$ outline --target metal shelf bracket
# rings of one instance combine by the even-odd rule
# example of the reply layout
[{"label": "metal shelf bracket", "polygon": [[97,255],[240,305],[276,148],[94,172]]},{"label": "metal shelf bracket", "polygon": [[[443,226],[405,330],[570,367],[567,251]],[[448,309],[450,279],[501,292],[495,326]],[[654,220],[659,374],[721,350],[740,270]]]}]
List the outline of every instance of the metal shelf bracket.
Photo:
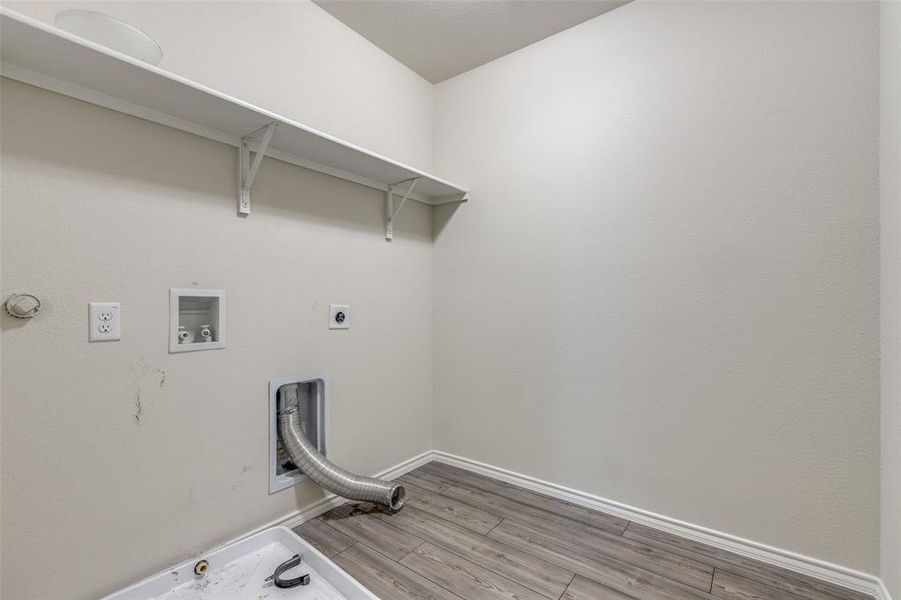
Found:
[{"label": "metal shelf bracket", "polygon": [[[385,239],[392,242],[393,236],[393,228],[394,222],[418,182],[419,176],[413,178],[388,185],[386,193],[386,234]],[[395,187],[409,183],[409,185],[396,208],[394,206]]]},{"label": "metal shelf bracket", "polygon": [[[273,122],[243,137],[239,149],[239,192],[238,213],[243,214],[250,214],[250,191],[258,170],[278,123]],[[262,132],[262,137],[256,152],[252,157],[251,148],[252,139]]]}]

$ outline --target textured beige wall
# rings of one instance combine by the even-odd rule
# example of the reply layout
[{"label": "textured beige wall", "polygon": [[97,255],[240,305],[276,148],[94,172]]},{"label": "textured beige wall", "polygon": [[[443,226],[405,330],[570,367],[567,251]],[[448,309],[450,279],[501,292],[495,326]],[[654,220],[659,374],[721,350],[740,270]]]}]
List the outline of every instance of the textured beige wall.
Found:
[{"label": "textured beige wall", "polygon": [[[333,375],[331,453],[343,466],[374,473],[430,448],[432,250],[430,210],[414,202],[404,209],[393,245],[383,242],[384,200],[379,192],[273,161],[265,160],[254,189],[254,212],[247,220],[236,217],[235,149],[4,80],[2,100],[2,289],[38,292],[46,304],[40,318],[26,324],[2,316],[2,598],[87,598],[113,590],[317,499],[321,492],[313,485],[268,495],[268,379],[324,368]],[[60,7],[96,8],[135,23],[159,40],[165,51],[163,67],[416,166],[431,167],[433,87],[309,2],[3,2],[8,6],[49,22]],[[167,354],[168,288],[196,285],[228,290],[228,350],[180,355]],[[124,337],[120,343],[87,345],[86,302],[122,301]],[[328,302],[350,302],[355,326],[348,332],[326,331]],[[37,581],[34,565],[56,564],[51,580]],[[139,396],[142,408],[140,424],[135,418]],[[385,429],[370,433],[372,422]]]},{"label": "textured beige wall", "polygon": [[722,2],[644,2],[640,0],[438,86],[436,167],[444,176],[469,182],[476,200],[444,222],[451,208],[436,212],[435,363],[435,447],[746,538],[873,572],[879,569],[879,480],[878,5],[871,3]]},{"label": "textured beige wall", "polygon": [[881,86],[880,90],[881,123],[880,165],[882,269],[882,472],[882,574],[888,587],[894,598],[901,598],[901,3],[885,1],[881,2]]},{"label": "textured beige wall", "polygon": [[[431,447],[431,423],[438,447],[745,537],[872,571],[878,566],[879,504],[876,144],[876,8],[861,3],[638,3],[623,8],[440,86],[437,171],[472,184],[477,202],[436,212],[437,246],[432,255],[430,210],[415,203],[404,211],[395,244],[381,242],[383,207],[379,193],[274,161],[264,161],[249,220],[234,217],[234,149],[4,80],[2,99],[2,288],[37,290],[48,302],[42,318],[26,325],[2,319],[2,597],[85,598],[114,589],[319,497],[313,486],[267,495],[265,386],[270,377],[325,367],[334,375],[333,450],[336,459],[359,471],[376,471]],[[420,167],[432,166],[432,88],[309,3],[102,3],[103,10],[137,23],[164,44],[167,68]],[[229,290],[229,349],[174,357],[166,353],[167,288],[194,284]],[[85,304],[93,299],[123,302],[125,338],[117,344],[87,345]],[[322,325],[325,306],[336,299],[354,304],[354,329],[330,335]],[[66,560],[50,587],[37,588],[29,570],[36,562]],[[47,21],[63,3],[3,3]],[[432,379],[432,291],[439,372]],[[372,421],[389,427],[382,436],[364,434]],[[134,418],[138,393],[143,407],[140,425]]]},{"label": "textured beige wall", "polygon": [[58,0],[52,1],[0,0],[2,5],[52,24],[57,12],[66,7],[101,11],[136,25],[159,42],[164,52],[161,67],[341,138],[422,169],[431,170],[433,158],[433,86],[308,0],[242,0],[160,1]]},{"label": "textured beige wall", "polygon": [[[2,361],[2,598],[89,598],[115,589],[315,500],[322,493],[313,484],[268,495],[268,379],[322,369],[333,374],[331,455],[339,464],[363,473],[376,472],[431,448],[432,343],[431,328],[432,257],[430,208],[414,202],[404,209],[392,245],[383,241],[384,197],[379,192],[272,160],[264,161],[255,186],[253,212],[247,220],[235,216],[236,149],[3,79],[2,98],[2,288],[36,293],[47,303],[39,318],[23,323],[3,316]],[[168,288],[195,286],[227,289],[228,349],[168,355]],[[117,343],[87,344],[87,302],[120,301],[123,309],[123,340]],[[345,333],[326,330],[328,302],[351,303],[354,327]],[[52,577],[35,577],[35,569],[52,563]]]}]

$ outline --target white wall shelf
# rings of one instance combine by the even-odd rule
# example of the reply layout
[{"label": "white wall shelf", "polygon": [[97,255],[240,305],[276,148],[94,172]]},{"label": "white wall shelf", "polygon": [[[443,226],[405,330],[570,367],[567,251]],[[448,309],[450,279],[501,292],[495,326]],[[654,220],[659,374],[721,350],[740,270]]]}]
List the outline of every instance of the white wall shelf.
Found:
[{"label": "white wall shelf", "polygon": [[[431,205],[466,201],[468,192],[464,188],[372,152],[174,74],[76,36],[5,8],[0,8],[0,57],[3,76],[88,102],[231,145],[240,149],[238,199],[239,213],[250,211],[250,190],[259,162],[250,153],[260,154],[384,191],[388,205],[393,201],[392,191],[398,183],[415,181],[415,193],[410,193],[409,198]],[[388,239],[396,211],[385,216]]]}]

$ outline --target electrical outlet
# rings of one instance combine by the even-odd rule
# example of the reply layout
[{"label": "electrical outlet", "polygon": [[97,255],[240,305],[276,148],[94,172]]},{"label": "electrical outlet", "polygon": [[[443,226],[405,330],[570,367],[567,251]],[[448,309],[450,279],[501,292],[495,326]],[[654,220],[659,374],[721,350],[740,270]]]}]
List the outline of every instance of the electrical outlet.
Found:
[{"label": "electrical outlet", "polygon": [[350,325],[350,305],[342,305],[330,304],[329,317],[329,329],[349,329]]},{"label": "electrical outlet", "polygon": [[121,312],[119,303],[89,303],[89,342],[112,341],[121,340]]}]

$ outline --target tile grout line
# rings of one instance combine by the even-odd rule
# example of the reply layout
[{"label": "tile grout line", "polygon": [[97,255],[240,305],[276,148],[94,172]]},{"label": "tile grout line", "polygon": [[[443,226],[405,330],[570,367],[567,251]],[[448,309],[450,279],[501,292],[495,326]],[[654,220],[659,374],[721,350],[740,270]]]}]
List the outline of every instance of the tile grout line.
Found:
[{"label": "tile grout line", "polygon": [[[533,592],[538,595],[553,600],[553,598],[542,593],[512,579],[506,575],[501,574],[486,567],[475,563],[467,558],[433,542],[426,542],[431,544],[437,548],[454,555],[462,560],[496,575],[501,578],[513,584]],[[461,597],[458,593],[448,588],[437,581],[434,580],[426,574],[418,571],[410,566],[400,563],[404,567],[444,589],[456,596]],[[563,593],[567,590],[565,587]],[[557,600],[561,600],[558,596]],[[573,574],[573,579],[576,577]]]},{"label": "tile grout line", "polygon": [[[704,590],[693,585],[673,579],[661,573],[656,572],[627,561],[623,561],[598,550],[599,553],[609,559],[618,561],[656,576],[662,577],[667,580],[684,586],[688,588],[697,590],[703,592]],[[487,538],[512,548],[517,549],[489,536],[491,532],[506,521],[520,525],[528,529],[532,529],[528,523],[522,523],[516,520],[512,520],[508,517],[503,517],[501,522],[494,526],[490,531],[483,535]],[[570,567],[566,567],[540,556],[526,550],[520,550],[520,551],[545,562],[567,571],[571,571]],[[659,550],[675,557],[679,557],[686,558],[681,555],[665,549],[650,545],[640,540],[632,540]],[[604,530],[582,523],[584,525],[598,530],[603,533],[607,533],[616,537],[622,537],[631,522],[627,520],[627,524],[622,533],[618,534]],[[450,487],[458,487],[466,489],[473,489],[464,482],[457,481],[455,485]],[[559,515],[543,508],[535,507],[531,508],[559,517]],[[475,489],[488,494],[492,494],[497,495],[492,492],[475,487]],[[558,540],[565,541],[558,536],[546,533],[550,537],[554,538]],[[457,500],[473,508],[484,510],[460,500]],[[699,564],[712,568],[712,565],[696,561]],[[595,580],[588,576],[583,574],[582,576],[595,582]],[[518,501],[501,496],[501,498],[505,498],[514,502]],[[712,574],[710,586],[712,586]],[[582,522],[575,521],[577,524]],[[493,515],[497,517],[499,515]]]},{"label": "tile grout line", "polygon": [[403,564],[401,562],[411,554],[424,545],[429,542],[425,541],[427,540],[422,540],[420,544],[404,554],[403,556],[398,559],[391,559],[399,564]]},{"label": "tile grout line", "polygon": [[[428,490],[422,490],[432,495],[438,496],[446,500],[460,504],[467,508],[487,515],[495,519],[499,519],[499,522],[492,526],[487,532],[483,532],[473,529],[468,525],[454,522],[449,519],[445,519],[439,513],[434,513],[419,506],[414,507],[433,516],[440,518],[478,535],[485,535],[496,527],[503,518],[500,516],[483,509],[457,499],[438,492],[432,492]],[[450,489],[455,486],[451,486],[444,489]]]},{"label": "tile grout line", "polygon": [[[606,550],[578,543],[579,548],[599,554],[605,559],[615,561],[641,570],[667,580],[704,593],[703,588],[688,582],[675,579],[663,573],[641,565],[616,554],[611,553]],[[712,580],[713,566],[639,541],[639,544],[651,550],[660,552],[678,561],[680,567],[683,572],[692,571],[696,572],[703,576],[710,576],[710,582],[708,587],[712,586]],[[560,542],[567,542],[567,540],[554,534],[534,528],[530,523],[513,518],[506,518],[505,522],[514,527],[521,527],[532,532],[546,536]],[[588,575],[577,573],[583,577],[601,584]],[[696,566],[686,565],[684,561],[696,562]],[[645,554],[637,549],[629,549],[640,555]],[[547,559],[542,559],[553,564],[557,564]],[[656,566],[659,562],[655,561],[652,563]],[[620,537],[609,533],[614,538]],[[628,538],[624,538],[629,541],[636,541]],[[712,569],[709,573],[705,569]],[[607,534],[609,532],[602,531],[600,532]]]},{"label": "tile grout line", "polygon": [[[612,531],[563,515],[542,507],[531,505],[510,497],[501,495],[495,492],[474,486],[461,482],[457,482],[456,484],[449,487],[448,490],[455,489],[487,495],[494,496],[504,501],[511,502],[522,506],[529,509],[545,513],[554,518],[561,518],[571,521],[575,524],[596,530],[599,532],[608,534],[619,537],[623,537],[630,521],[626,521],[626,524],[621,531]],[[477,510],[490,514],[496,518],[509,519],[509,517],[504,517],[494,513],[489,509],[472,504],[462,499],[447,496],[442,493],[444,497],[455,501]],[[600,511],[593,511],[605,515],[609,515]]]},{"label": "tile grout line", "polygon": [[[455,487],[466,489],[472,489],[490,494],[495,494],[490,490],[482,490],[477,486],[472,486],[464,482],[454,480],[454,484],[443,488],[441,492],[429,492],[457,502],[468,507],[482,512],[500,520],[491,529],[484,533],[471,530],[439,515],[428,511],[424,511],[429,517],[463,530],[481,539],[486,539],[505,547],[532,557],[554,567],[573,574],[570,580],[556,600],[561,600],[579,574],[568,567],[561,566],[558,562],[533,553],[527,549],[512,546],[489,536],[495,529],[509,519],[495,514],[478,506],[474,506],[463,500],[445,495],[447,491]],[[330,529],[351,539],[355,542],[333,556],[337,556],[358,545],[368,548],[392,562],[397,564],[455,595],[459,595],[429,577],[405,565],[400,562],[426,543],[429,543],[469,563],[493,573],[506,581],[510,581],[541,596],[550,598],[554,600],[551,596],[533,589],[526,585],[520,584],[517,579],[513,578],[508,574],[501,573],[492,568],[485,567],[475,562],[469,557],[446,547],[442,542],[425,539],[414,533],[385,519],[380,514],[374,516],[383,523],[392,528],[421,540],[417,546],[398,559],[386,556],[380,551],[357,539],[338,530],[325,521],[324,522]],[[619,537],[624,537],[677,556],[685,557],[678,547],[673,547],[669,544],[660,544],[644,539],[639,535],[637,539],[627,535],[635,532],[634,522],[630,520],[625,520],[626,524],[619,534],[599,528],[594,528],[605,533]],[[612,558],[617,561],[675,583],[680,583],[687,588],[692,588],[704,593],[704,589],[699,589],[694,586],[674,580],[660,573],[643,568],[628,561],[622,561]],[[707,593],[718,599],[722,597],[713,594],[715,578],[718,572],[723,572],[723,569],[703,561],[697,562],[711,568],[709,584]],[[531,507],[557,517],[569,518],[564,515],[560,515],[545,507]],[[824,600],[840,600],[825,590],[819,590],[819,593],[824,595]],[[771,587],[768,583],[754,577],[747,577],[751,581]],[[601,585],[605,585],[588,576],[580,575],[588,580]],[[513,502],[518,502],[518,500],[501,496]],[[551,538],[564,539],[554,535],[548,534]],[[780,586],[774,589],[785,591]],[[595,511],[604,514],[609,514],[602,511]],[[706,558],[716,558],[711,555]],[[528,528],[528,524],[523,525]],[[593,526],[585,524],[589,527]]]},{"label": "tile grout line", "polygon": [[[419,542],[412,550],[405,553],[402,558],[423,544],[427,541],[414,534],[396,527],[392,524],[378,517],[374,517],[382,524],[403,534],[419,540]],[[332,527],[335,530],[351,539],[355,540],[356,544],[361,544],[394,562],[398,562],[398,561],[368,544],[363,540],[355,537],[336,528]],[[326,525],[330,525],[327,520],[322,520]],[[370,516],[368,512],[366,516]]]},{"label": "tile grout line", "polygon": [[489,535],[491,532],[505,521],[506,521],[506,518],[501,518],[501,520],[496,524],[488,531],[483,534],[480,534],[485,537],[489,537]]},{"label": "tile grout line", "polygon": [[[801,600],[879,600],[887,597],[882,579],[875,575],[743,538],[633,506],[505,469],[497,466],[436,450],[428,464],[441,463],[463,471],[519,487],[600,512],[629,519],[636,524],[648,527],[676,537],[685,541],[699,543],[718,551],[722,550],[741,559],[749,559],[759,567],[776,569],[785,573],[776,573],[777,584],[772,586],[792,594],[792,585],[799,584],[804,590]],[[750,579],[766,585],[766,581],[747,574]]]},{"label": "tile grout line", "polygon": [[[484,535],[475,533],[460,527],[475,536],[484,538],[514,551],[521,552],[557,568],[567,572],[573,572],[569,569],[555,564],[542,558],[517,549],[493,538],[489,538]],[[433,545],[466,561],[472,563],[470,559],[452,549],[446,547],[439,542],[428,541]],[[498,572],[486,566],[481,566],[486,570],[507,580],[516,582],[506,575]],[[541,596],[555,600],[551,597],[524,584],[518,584]],[[459,527],[457,525],[438,516],[427,513],[431,517],[445,522],[453,526]],[[399,527],[386,522],[386,524],[390,525],[403,532],[418,537],[411,532]]]},{"label": "tile grout line", "polygon": [[[623,536],[631,521],[607,512],[583,506],[507,482],[499,480],[452,465],[434,461],[422,466],[424,467],[433,464],[444,465],[461,471],[474,478],[476,482],[484,478],[490,485],[497,484],[501,487],[528,492],[548,501],[577,509],[583,510],[609,518],[626,522],[619,532],[609,531],[609,533]],[[448,489],[456,487],[494,495],[509,501],[517,503],[535,510],[546,512],[558,517],[562,517],[602,531],[608,531],[604,529],[565,515],[562,515],[543,506],[528,503],[519,498],[502,494],[495,490],[483,487],[475,483],[465,481],[452,476],[444,476],[455,482]]]},{"label": "tile grout line", "polygon": [[[813,600],[807,593],[823,595],[819,600],[867,600],[855,597],[858,593],[866,596],[867,592],[824,578],[819,577],[778,563],[772,563],[739,553],[735,556],[724,557],[708,552],[706,548],[696,550],[683,548],[673,542],[645,538],[640,530],[636,530],[636,526],[647,527],[673,535],[679,540],[690,542],[699,542],[707,547],[706,541],[698,540],[689,535],[683,535],[678,532],[673,532],[666,528],[650,524],[646,525],[640,520],[634,521],[630,519],[622,518],[625,525],[619,533],[605,529],[595,527],[600,531],[613,535],[617,535],[675,555],[695,560],[705,565],[711,569],[710,575],[709,594],[718,600],[723,597],[712,593],[717,575],[731,571],[738,577],[785,593],[791,593],[795,586],[802,586],[804,590],[798,600]],[[455,498],[447,495],[448,491],[455,487],[495,494],[493,487],[483,491],[482,486],[463,482],[453,477],[449,479],[442,475],[444,482],[439,491],[429,490],[429,494],[435,494],[451,500],[457,501],[466,506],[500,519],[500,521],[485,533],[471,530],[437,514],[426,511],[429,517],[445,522],[467,531],[479,538],[486,538],[507,547],[508,545],[494,538],[488,537],[495,529],[509,519],[503,518],[477,505],[473,505],[459,498]],[[492,477],[460,467],[455,467],[463,473],[477,476],[479,480],[484,479],[491,482],[504,483],[506,487],[520,489],[533,492],[543,497],[577,507],[586,508],[590,511],[605,515],[618,516],[614,513],[567,501],[550,494],[544,494],[531,489],[528,485],[523,485]],[[351,543],[332,556],[340,556],[358,545],[371,550],[379,555],[384,556],[382,552],[353,537],[336,529],[329,522],[322,522],[327,526],[329,531],[349,539]],[[781,579],[771,584],[768,578],[764,579],[764,574],[746,572],[747,568],[773,568],[777,571],[785,571],[784,575],[788,579]],[[527,502],[521,503],[545,513],[584,524],[589,527],[594,527],[573,517],[555,512],[553,508],[540,505],[533,506]],[[511,548],[568,572],[571,570],[541,556],[535,555],[518,546]],[[441,544],[433,542],[437,546],[469,562],[473,562],[470,557],[448,549]],[[724,551],[731,556],[736,554],[732,548],[713,545],[709,550]],[[499,573],[493,569],[486,569],[505,579],[518,581],[507,574]],[[731,558],[744,559],[749,559],[752,564],[746,565],[741,562],[732,563]],[[419,470],[432,464],[445,465],[442,461],[433,460],[429,463],[420,466]],[[391,523],[383,520],[382,522],[405,533],[410,532]],[[501,494],[502,498],[516,502],[520,502],[518,498]],[[579,574],[575,573],[563,593],[570,587]],[[622,561],[628,565],[648,571],[628,561]],[[397,560],[390,557],[384,557],[390,562],[400,564]],[[653,571],[649,572],[669,580],[667,576]],[[714,565],[722,561],[727,561],[729,565]],[[411,551],[399,559],[404,560],[410,555]],[[853,595],[843,596],[838,592],[846,592]],[[592,577],[585,577],[590,581],[597,583]],[[824,584],[825,589],[821,589],[817,584]],[[774,573],[773,576],[780,576],[784,573]],[[417,539],[421,539],[418,535],[410,534]],[[427,539],[415,548],[420,548]],[[418,469],[413,469],[409,473],[415,473]],[[817,589],[809,587],[812,583]],[[445,485],[449,482],[455,482],[450,485]],[[546,594],[535,591],[543,596]],[[549,533],[552,538],[556,536]],[[727,568],[732,565],[734,569]],[[411,486],[416,487],[415,482]]]},{"label": "tile grout line", "polygon": [[355,541],[355,542],[346,548],[330,557],[326,557],[330,560],[332,560],[337,557],[344,554],[349,550],[355,547],[361,543],[357,541]]},{"label": "tile grout line", "polygon": [[[339,536],[342,536],[346,537],[352,541],[352,543],[333,555],[336,556],[341,553],[357,544],[359,540],[340,531],[333,527],[328,523],[319,517],[314,518],[306,523],[311,522],[315,520],[319,520],[321,524]],[[290,529],[295,533],[302,537],[304,536],[298,531],[305,523]],[[326,554],[320,550],[324,555]]]},{"label": "tile grout line", "polygon": [[[606,555],[603,555],[607,560],[623,564],[643,572],[663,579],[677,585],[697,592],[704,593],[704,590],[689,584],[678,581],[664,575],[626,561]],[[571,569],[563,566],[559,563],[537,555],[525,549],[518,549],[521,551],[533,557],[571,572]],[[603,586],[610,587],[594,579],[590,576],[577,572],[575,574],[583,577]],[[510,521],[516,525],[541,533],[541,532],[521,523]],[[556,536],[545,534],[549,537],[559,540]],[[626,593],[621,590],[615,590],[621,593]],[[495,538],[489,538],[502,543]]]},{"label": "tile grout line", "polygon": [[[396,560],[388,556],[376,549],[362,542],[357,542],[354,546],[360,545],[368,549],[389,561],[434,584],[448,592],[453,596],[465,600],[455,592],[442,585],[407,565],[400,562],[402,560],[414,551],[410,551],[399,560]],[[417,548],[428,542],[423,541]]]},{"label": "tile grout line", "polygon": [[571,586],[577,575],[574,572],[573,576],[559,597],[558,600],[562,600],[563,596],[566,595],[567,592]]},{"label": "tile grout line", "polygon": [[[708,565],[714,572],[728,573],[784,593],[792,594],[801,600],[860,600],[854,596],[838,595],[839,591],[834,592],[830,590],[808,590],[811,595],[807,595],[775,585],[765,577],[757,573],[749,572],[747,568],[739,564],[730,562],[726,559],[718,559],[707,554],[704,558],[709,559],[714,558],[713,562],[704,562],[699,559],[693,559]],[[692,560],[694,554],[702,555],[704,552],[685,549],[670,543],[645,537],[639,533],[632,533],[638,537],[629,538]],[[752,558],[753,565],[785,571],[784,567],[768,565]],[[802,579],[799,585],[809,585],[804,580],[810,576],[789,571],[789,575],[799,575]],[[725,566],[716,566],[716,562],[725,563]],[[711,590],[713,585],[713,579],[711,579]],[[782,575],[774,574],[775,578]],[[814,578],[814,582],[821,581]],[[855,590],[844,590],[853,592]]]}]

